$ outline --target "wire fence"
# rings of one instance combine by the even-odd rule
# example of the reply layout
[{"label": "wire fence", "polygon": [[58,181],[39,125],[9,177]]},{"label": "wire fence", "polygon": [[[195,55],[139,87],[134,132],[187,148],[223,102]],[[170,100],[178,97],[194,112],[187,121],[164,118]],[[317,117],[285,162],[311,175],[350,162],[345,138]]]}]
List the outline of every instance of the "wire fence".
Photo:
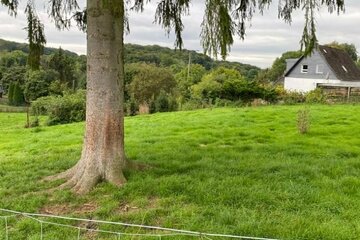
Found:
[{"label": "wire fence", "polygon": [[[60,239],[122,239],[194,239],[233,239],[256,240],[280,240],[278,239],[231,235],[224,234],[206,233],[184,230],[136,224],[89,219],[42,214],[21,212],[0,208],[0,219],[3,223],[2,238],[6,240],[18,239],[17,237],[11,235],[17,232],[14,228],[14,224],[21,219],[25,219],[34,223],[39,227],[38,232],[34,230],[37,239],[43,240],[48,239],[54,240],[54,235]],[[56,233],[52,233],[51,237],[47,237],[46,233],[50,226],[61,228],[61,231]],[[107,237],[95,237],[90,234],[105,234]],[[64,234],[67,230],[71,229],[72,230],[71,234]],[[136,229],[136,232],[132,231],[132,232],[127,231],[129,228]],[[101,230],[99,226],[103,227]]]}]

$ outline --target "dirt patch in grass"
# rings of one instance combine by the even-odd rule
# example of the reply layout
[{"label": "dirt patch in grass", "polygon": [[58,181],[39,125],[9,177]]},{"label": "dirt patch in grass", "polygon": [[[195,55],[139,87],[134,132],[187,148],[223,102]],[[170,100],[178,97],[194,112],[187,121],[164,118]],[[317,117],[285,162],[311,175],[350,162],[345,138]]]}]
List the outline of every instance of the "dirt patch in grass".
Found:
[{"label": "dirt patch in grass", "polygon": [[60,215],[64,215],[70,212],[71,212],[71,208],[66,204],[54,204],[56,205],[47,206],[43,207],[40,211],[41,214]]},{"label": "dirt patch in grass", "polygon": [[78,214],[89,213],[96,211],[98,209],[98,205],[94,202],[90,202],[79,206],[76,206],[76,208],[74,212]]},{"label": "dirt patch in grass", "polygon": [[98,206],[95,202],[91,202],[80,205],[72,206],[71,206],[67,204],[59,204],[51,205],[43,207],[40,211],[40,213],[44,214],[59,215],[67,215],[71,213],[80,214],[84,214],[93,212],[97,210]]},{"label": "dirt patch in grass", "polygon": [[159,206],[159,198],[151,197],[153,198],[149,198],[146,204],[139,206],[138,204],[134,203],[130,203],[122,202],[119,206],[117,210],[117,212],[121,214],[128,213],[135,213],[145,209],[153,209]]}]

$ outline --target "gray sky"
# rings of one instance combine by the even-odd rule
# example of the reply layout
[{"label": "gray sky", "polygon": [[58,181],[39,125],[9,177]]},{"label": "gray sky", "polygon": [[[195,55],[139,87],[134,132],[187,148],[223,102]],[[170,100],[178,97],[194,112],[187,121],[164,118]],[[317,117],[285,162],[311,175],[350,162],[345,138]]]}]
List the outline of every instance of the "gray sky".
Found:
[{"label": "gray sky", "polygon": [[[276,57],[280,56],[283,52],[293,50],[298,50],[304,22],[303,12],[299,11],[293,14],[293,22],[290,26],[277,18],[277,0],[263,15],[256,14],[248,25],[246,37],[244,41],[237,38],[232,48],[227,60],[252,64],[261,67],[266,67],[270,66]],[[345,14],[329,14],[325,8],[320,11],[317,15],[317,32],[320,43],[328,43],[332,41],[354,43],[357,48],[360,49],[360,0],[345,0],[346,4],[346,10]],[[173,48],[174,44],[174,39],[173,35],[167,36],[161,27],[153,23],[155,8],[154,4],[148,4],[143,13],[130,12],[130,34],[125,37],[125,42],[146,45],[156,44]],[[47,39],[47,46],[54,47],[60,47],[82,54],[86,54],[86,39],[85,34],[79,31],[74,27],[68,31],[60,31],[56,30],[44,11],[39,10],[41,20],[45,23],[45,27]],[[200,26],[203,16],[203,0],[193,0],[190,12],[190,16],[185,16],[184,21],[185,29],[183,34],[184,42],[184,48],[197,51],[202,52],[199,36],[200,32]],[[26,42],[26,33],[24,29],[26,22],[22,7],[20,7],[20,12],[16,18],[10,17],[4,7],[0,7],[0,38],[21,42]],[[38,8],[43,9],[42,1],[36,1]]]}]

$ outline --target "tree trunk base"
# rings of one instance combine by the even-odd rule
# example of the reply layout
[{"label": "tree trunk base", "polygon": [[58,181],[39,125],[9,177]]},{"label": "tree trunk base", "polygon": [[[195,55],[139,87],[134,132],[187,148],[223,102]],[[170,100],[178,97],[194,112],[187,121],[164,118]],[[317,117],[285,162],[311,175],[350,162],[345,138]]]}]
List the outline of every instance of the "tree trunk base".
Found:
[{"label": "tree trunk base", "polygon": [[[84,168],[81,159],[77,165],[65,171],[55,175],[46,177],[42,180],[47,181],[66,180],[64,183],[54,189],[70,189],[73,193],[81,195],[85,194],[91,191],[99,182],[104,181],[108,182],[118,187],[123,186],[127,181],[123,174],[116,174],[112,173],[100,174],[100,172],[94,168],[88,166]],[[131,161],[126,161],[127,164],[123,170],[128,169],[142,171],[152,168],[146,164],[138,163]]]}]

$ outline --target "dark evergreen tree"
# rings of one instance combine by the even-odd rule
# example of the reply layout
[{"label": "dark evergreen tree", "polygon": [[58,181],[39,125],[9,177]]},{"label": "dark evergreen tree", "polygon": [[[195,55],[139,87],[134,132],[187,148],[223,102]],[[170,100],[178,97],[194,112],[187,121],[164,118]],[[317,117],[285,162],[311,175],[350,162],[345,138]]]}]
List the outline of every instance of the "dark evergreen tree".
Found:
[{"label": "dark evergreen tree", "polygon": [[16,106],[19,106],[24,104],[25,102],[23,91],[20,86],[20,84],[16,82],[17,83],[14,83],[13,91],[12,104]]},{"label": "dark evergreen tree", "polygon": [[9,84],[8,91],[8,97],[9,105],[13,105],[14,103],[13,98],[14,100],[14,84],[16,83],[12,82]]}]

